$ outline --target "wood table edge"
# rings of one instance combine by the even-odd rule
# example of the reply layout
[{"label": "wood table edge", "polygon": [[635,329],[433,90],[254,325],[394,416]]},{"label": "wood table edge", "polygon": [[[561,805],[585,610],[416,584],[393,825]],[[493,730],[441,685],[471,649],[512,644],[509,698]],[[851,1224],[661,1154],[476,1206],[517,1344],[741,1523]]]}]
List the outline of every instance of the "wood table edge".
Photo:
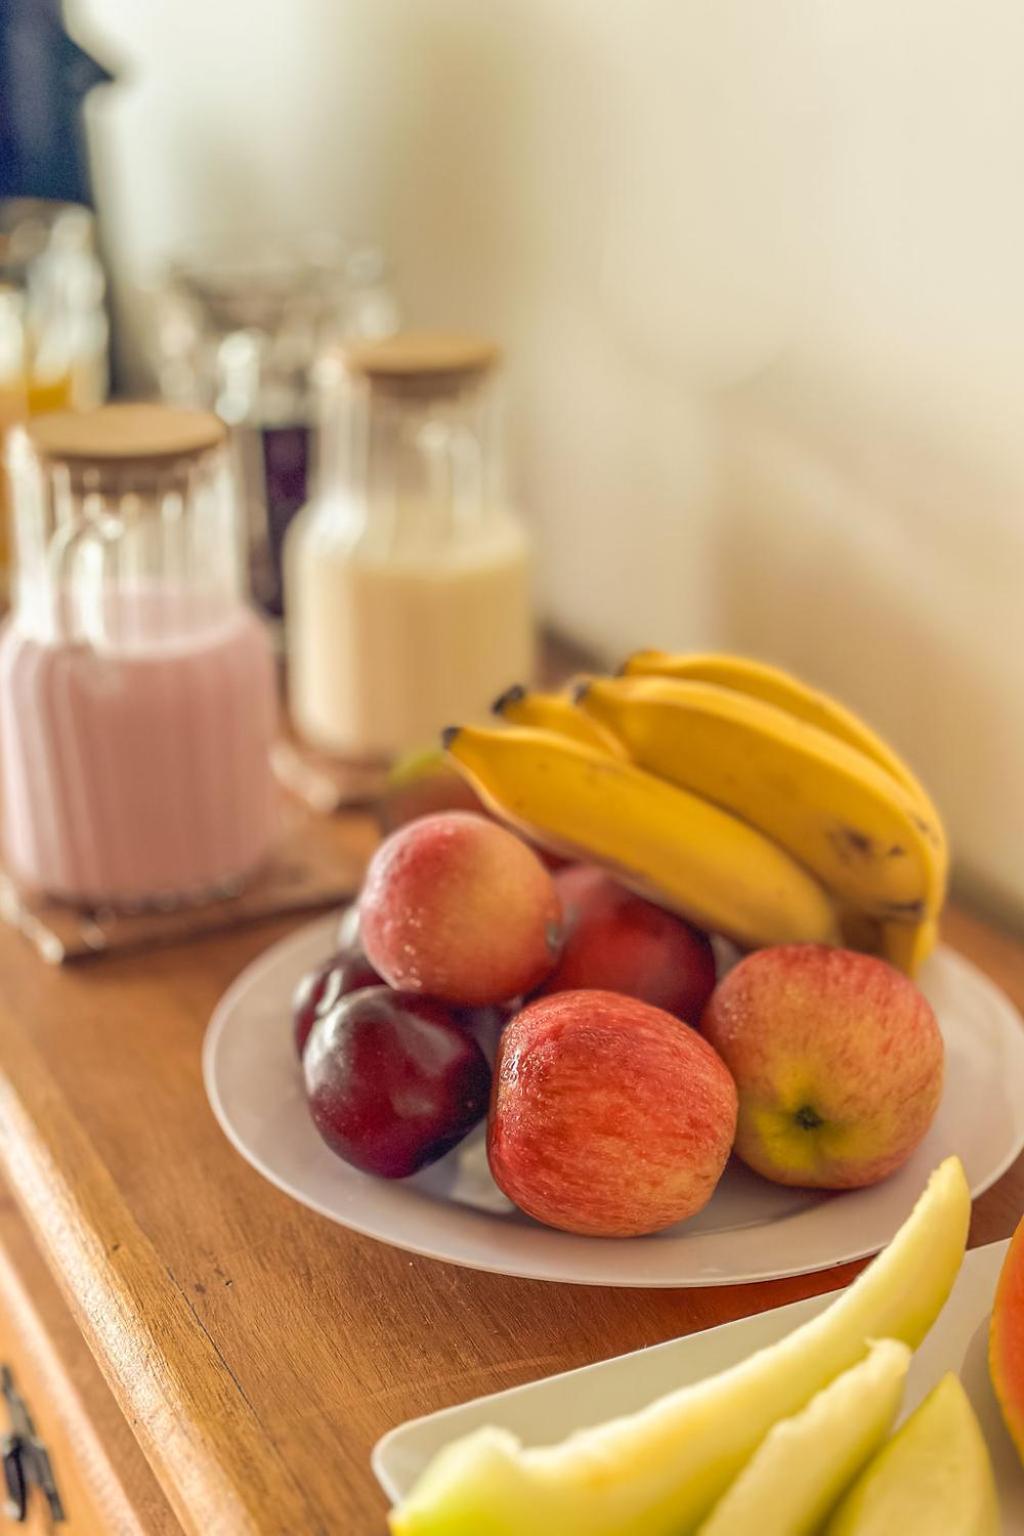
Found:
[{"label": "wood table edge", "polygon": [[[216,1347],[187,1296],[134,1219],[106,1169],[54,1083],[41,1056],[9,1014],[0,1015],[0,1169],[107,1382],[184,1530],[192,1536],[313,1536],[324,1529],[288,1465],[268,1438],[231,1370]],[[65,1167],[76,1170],[73,1187],[63,1172]]]},{"label": "wood table edge", "polygon": [[0,1199],[0,1301],[4,1363],[10,1365],[17,1390],[27,1389],[27,1403],[46,1446],[55,1452],[54,1468],[72,1531],[96,1528],[115,1536],[182,1536],[182,1529],[159,1486],[139,1444],[118,1407],[47,1264],[7,1190]]},{"label": "wood table edge", "polygon": [[[0,1009],[0,1168],[112,1391],[184,1530],[198,1536],[322,1536],[326,1529],[280,1450],[265,1430],[232,1371],[206,1331],[190,1299],[131,1212],[24,1024],[8,1009]],[[963,914],[951,914],[946,936],[1004,985],[1019,1006],[1024,1000],[1024,948]],[[814,1293],[845,1283],[850,1274],[830,1269],[812,1278]],[[763,1291],[751,1286],[749,1312],[763,1310]],[[791,1299],[779,1294],[769,1306]],[[979,1232],[974,1240],[992,1240]]]}]

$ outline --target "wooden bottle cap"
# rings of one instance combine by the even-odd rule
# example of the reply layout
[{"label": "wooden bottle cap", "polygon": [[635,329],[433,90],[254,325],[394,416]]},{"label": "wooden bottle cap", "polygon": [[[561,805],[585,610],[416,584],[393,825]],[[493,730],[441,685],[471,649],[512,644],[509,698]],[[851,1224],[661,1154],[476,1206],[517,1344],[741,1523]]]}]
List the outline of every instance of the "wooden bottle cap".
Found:
[{"label": "wooden bottle cap", "polygon": [[59,412],[36,417],[27,424],[26,433],[37,454],[43,459],[74,463],[143,464],[198,456],[224,442],[227,428],[214,413],[143,402],[105,405],[85,412]]},{"label": "wooden bottle cap", "polygon": [[472,334],[452,332],[410,331],[379,340],[354,342],[341,348],[341,360],[349,375],[365,378],[372,387],[399,393],[415,392],[428,394],[456,389],[489,371],[500,359],[500,348],[487,338]]}]

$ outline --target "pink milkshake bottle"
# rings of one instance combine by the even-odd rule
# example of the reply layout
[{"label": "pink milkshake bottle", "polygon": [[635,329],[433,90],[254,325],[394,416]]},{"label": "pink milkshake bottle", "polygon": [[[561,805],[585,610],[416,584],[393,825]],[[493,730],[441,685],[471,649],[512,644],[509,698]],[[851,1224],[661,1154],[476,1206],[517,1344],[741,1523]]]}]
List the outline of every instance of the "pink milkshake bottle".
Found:
[{"label": "pink milkshake bottle", "polygon": [[15,549],[14,602],[0,641],[0,775],[3,851],[8,870],[22,885],[81,905],[134,909],[229,895],[257,871],[269,852],[275,828],[275,798],[269,760],[276,710],[274,666],[268,639],[243,597],[244,546],[222,423],[211,414],[146,404],[122,404],[37,418],[12,436],[8,452]]}]

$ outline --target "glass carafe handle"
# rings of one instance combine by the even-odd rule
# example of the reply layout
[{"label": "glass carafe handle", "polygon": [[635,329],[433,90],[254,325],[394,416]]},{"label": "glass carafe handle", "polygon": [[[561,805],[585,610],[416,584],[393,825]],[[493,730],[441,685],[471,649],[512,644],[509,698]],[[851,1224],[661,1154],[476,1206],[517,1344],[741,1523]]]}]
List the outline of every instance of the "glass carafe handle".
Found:
[{"label": "glass carafe handle", "polygon": [[[58,530],[48,549],[48,571],[52,604],[52,632],[57,643],[84,645],[99,650],[110,639],[103,609],[111,552],[122,531],[120,520],[109,516],[77,521]],[[83,562],[91,556],[94,563],[94,572],[83,572]]]}]

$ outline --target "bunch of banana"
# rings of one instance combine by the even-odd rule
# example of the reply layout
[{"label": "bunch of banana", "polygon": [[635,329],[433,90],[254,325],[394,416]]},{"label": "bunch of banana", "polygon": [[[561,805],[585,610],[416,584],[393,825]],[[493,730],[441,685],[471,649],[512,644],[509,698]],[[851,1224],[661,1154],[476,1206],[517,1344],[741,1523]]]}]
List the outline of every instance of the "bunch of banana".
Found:
[{"label": "bunch of banana", "polygon": [[626,759],[629,755],[614,734],[604,729],[597,720],[575,706],[575,697],[581,683],[572,682],[563,692],[558,693],[529,690],[521,685],[514,685],[499,696],[492,706],[493,713],[511,724],[528,726],[566,736],[619,758]]},{"label": "bunch of banana", "polygon": [[838,936],[835,908],[820,884],[770,838],[707,800],[668,783],[620,757],[553,731],[518,725],[506,728],[452,727],[443,735],[447,751],[495,813],[553,851],[606,864],[629,886],[677,910],[702,927],[727,935],[745,948],[803,940],[835,942]]},{"label": "bunch of banana", "polygon": [[855,715],[776,668],[730,656],[675,656],[645,651],[630,658],[619,677],[590,679],[561,695],[510,690],[495,704],[504,728],[463,728],[446,734],[448,753],[498,814],[557,851],[602,862],[635,888],[748,948],[791,941],[843,942],[879,953],[913,975],[934,944],[947,878],[947,850],[941,822],[926,793],[903,762]]},{"label": "bunch of banana", "polygon": [[[921,914],[916,916],[911,909],[880,918],[874,898],[862,901],[855,896],[840,911],[845,943],[882,955],[898,967],[913,976],[937,944],[938,918],[944,903],[948,876],[948,849],[942,819],[923,785],[902,758],[864,721],[826,693],[816,690],[782,669],[753,659],[723,654],[674,654],[650,650],[634,653],[621,669],[624,676],[661,678],[706,683],[768,705],[844,745],[877,766],[910,797],[902,802],[931,846],[932,858],[925,861],[932,872],[921,893]],[[838,890],[827,871],[822,876],[831,889]],[[837,810],[841,826],[843,811]]]}]

